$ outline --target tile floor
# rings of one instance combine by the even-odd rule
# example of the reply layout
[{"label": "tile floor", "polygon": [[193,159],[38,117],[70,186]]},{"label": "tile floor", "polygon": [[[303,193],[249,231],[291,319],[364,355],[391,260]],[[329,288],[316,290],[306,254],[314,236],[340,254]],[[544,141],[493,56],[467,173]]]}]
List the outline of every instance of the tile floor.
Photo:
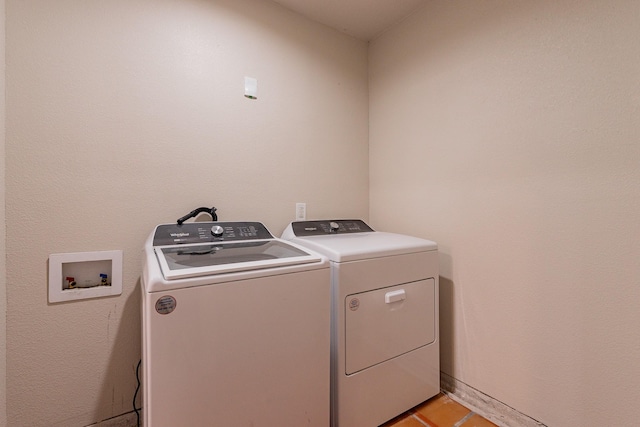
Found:
[{"label": "tile floor", "polygon": [[401,415],[385,423],[382,427],[486,427],[497,427],[495,424],[489,421],[448,397],[447,395],[441,393],[436,396]]}]

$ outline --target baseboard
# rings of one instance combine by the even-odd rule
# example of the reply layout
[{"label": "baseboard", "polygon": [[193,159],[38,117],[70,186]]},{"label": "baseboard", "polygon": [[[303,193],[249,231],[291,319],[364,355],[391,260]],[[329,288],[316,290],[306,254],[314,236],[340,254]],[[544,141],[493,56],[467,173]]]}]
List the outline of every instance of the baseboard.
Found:
[{"label": "baseboard", "polygon": [[546,427],[545,425],[499,401],[464,383],[441,371],[441,388],[444,393],[454,400],[501,427]]},{"label": "baseboard", "polygon": [[[138,427],[138,418],[134,412],[130,412],[96,423],[84,427]],[[142,414],[140,411],[140,426],[144,425],[143,424],[142,419]]]},{"label": "baseboard", "polygon": [[[441,371],[441,390],[451,398],[473,411],[501,427],[547,427],[547,426],[499,401]],[[137,417],[135,412],[132,412],[117,416],[85,427],[137,427]],[[140,425],[142,425],[142,412],[140,415]]]}]

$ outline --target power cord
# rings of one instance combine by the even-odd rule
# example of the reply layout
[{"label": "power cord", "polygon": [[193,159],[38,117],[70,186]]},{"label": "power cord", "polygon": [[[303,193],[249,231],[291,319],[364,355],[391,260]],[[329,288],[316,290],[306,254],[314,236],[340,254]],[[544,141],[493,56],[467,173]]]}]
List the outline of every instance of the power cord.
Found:
[{"label": "power cord", "polygon": [[141,364],[141,358],[137,365],[136,370],[136,374],[137,386],[134,394],[133,401],[133,408],[136,414],[137,420],[137,427],[140,427],[140,412],[139,414],[140,409],[136,407],[136,401],[138,393],[140,389],[141,384],[139,375],[139,371]]}]

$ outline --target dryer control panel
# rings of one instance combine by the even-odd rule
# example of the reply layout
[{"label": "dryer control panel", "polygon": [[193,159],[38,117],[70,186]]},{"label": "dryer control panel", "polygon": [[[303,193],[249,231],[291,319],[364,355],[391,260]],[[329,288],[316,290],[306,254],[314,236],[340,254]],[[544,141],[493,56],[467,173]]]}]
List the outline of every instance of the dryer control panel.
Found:
[{"label": "dryer control panel", "polygon": [[164,246],[169,245],[202,243],[228,241],[234,241],[268,239],[274,239],[272,235],[262,223],[256,222],[192,222],[194,223],[172,224],[157,225],[154,235],[153,242],[153,246]]},{"label": "dryer control panel", "polygon": [[368,232],[373,232],[374,230],[361,220],[348,219],[350,220],[329,220],[307,221],[300,221],[291,223],[293,233],[298,237],[320,235],[357,233]]}]

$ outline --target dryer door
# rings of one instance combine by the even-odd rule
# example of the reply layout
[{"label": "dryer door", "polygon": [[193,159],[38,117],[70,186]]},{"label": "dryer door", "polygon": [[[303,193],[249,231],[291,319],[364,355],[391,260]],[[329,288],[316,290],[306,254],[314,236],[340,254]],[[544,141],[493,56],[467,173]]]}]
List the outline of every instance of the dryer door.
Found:
[{"label": "dryer door", "polygon": [[386,361],[431,343],[435,340],[435,280],[432,278],[346,296],[345,305],[345,332],[346,346],[345,353],[346,361],[345,366],[346,374],[349,375]]}]

